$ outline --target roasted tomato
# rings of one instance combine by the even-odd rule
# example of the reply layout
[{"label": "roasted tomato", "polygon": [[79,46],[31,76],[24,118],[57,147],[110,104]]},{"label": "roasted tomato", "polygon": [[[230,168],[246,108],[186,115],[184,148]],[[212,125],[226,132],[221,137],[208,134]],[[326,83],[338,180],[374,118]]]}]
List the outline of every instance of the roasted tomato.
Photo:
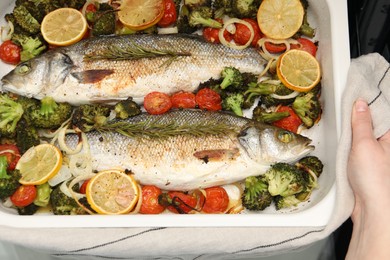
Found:
[{"label": "roasted tomato", "polygon": [[6,40],[8,41],[4,41],[0,46],[0,58],[3,62],[15,65],[19,63],[20,61],[20,56],[21,48],[10,40]]},{"label": "roasted tomato", "polygon": [[172,107],[175,108],[195,108],[196,106],[196,101],[195,94],[194,94],[191,92],[180,92],[173,94],[171,97]]},{"label": "roasted tomato", "polygon": [[208,213],[224,213],[226,210],[228,206],[229,202],[229,197],[225,189],[221,187],[211,187],[205,189],[206,195],[206,199],[202,209],[203,212]]},{"label": "roasted tomato", "polygon": [[199,90],[196,95],[196,102],[200,109],[203,109],[215,111],[223,109],[221,104],[222,100],[219,94],[215,91],[208,88],[202,88],[204,89]]},{"label": "roasted tomato", "polygon": [[35,200],[37,193],[36,187],[33,185],[22,185],[11,195],[10,199],[13,204],[18,207],[24,207],[30,205]]},{"label": "roasted tomato", "polygon": [[155,186],[151,185],[146,185],[142,187],[142,202],[140,210],[141,215],[142,214],[159,214],[165,210],[164,206],[159,204],[158,202],[158,198],[162,193],[161,189]]},{"label": "roasted tomato", "polygon": [[160,92],[151,92],[144,97],[144,107],[146,111],[150,114],[156,115],[158,114],[162,114],[170,110],[172,106],[172,104],[170,96],[164,93]]},{"label": "roasted tomato", "polygon": [[273,125],[290,131],[296,133],[299,127],[302,123],[302,120],[297,116],[295,112],[291,107],[287,106],[280,106],[277,110],[277,112],[282,112],[286,111],[290,113],[290,116],[287,117],[277,121],[273,123]]}]

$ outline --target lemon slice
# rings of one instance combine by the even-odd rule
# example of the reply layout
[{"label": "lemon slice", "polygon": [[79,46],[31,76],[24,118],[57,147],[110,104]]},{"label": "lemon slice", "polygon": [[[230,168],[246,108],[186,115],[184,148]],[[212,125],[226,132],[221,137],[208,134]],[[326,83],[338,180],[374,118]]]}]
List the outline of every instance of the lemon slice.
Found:
[{"label": "lemon slice", "polygon": [[263,0],[258,10],[257,17],[258,22],[261,32],[269,38],[276,39],[285,39],[289,38],[295,34],[300,28],[302,24],[304,15],[304,9],[300,1],[301,0]]},{"label": "lemon slice", "polygon": [[19,181],[21,184],[28,185],[38,185],[42,184],[46,182],[57,174],[61,167],[62,163],[62,153],[58,148],[53,145],[49,144],[40,144],[29,149],[22,155],[16,166],[16,169],[19,170],[22,177]]},{"label": "lemon slice", "polygon": [[278,60],[276,69],[278,77],[281,81],[286,87],[296,91],[302,92],[306,92],[310,90],[318,84],[320,80],[321,76],[320,65],[316,58],[309,53],[302,50],[294,49],[286,52],[280,56]]},{"label": "lemon slice", "polygon": [[145,29],[150,27],[156,24],[162,17],[164,13],[164,0],[123,0],[119,9],[118,13],[118,17],[121,22],[127,27],[131,29],[136,31]]},{"label": "lemon slice", "polygon": [[97,213],[104,214],[124,214],[130,212],[134,207],[138,201],[139,195],[139,191],[137,183],[131,175],[129,175],[122,171],[118,170],[108,170],[97,173],[87,184],[86,193],[87,200],[90,205]]},{"label": "lemon slice", "polygon": [[71,8],[59,8],[47,14],[44,18],[41,24],[41,32],[44,39],[50,44],[58,46],[67,46],[75,43],[82,39],[86,33],[88,27],[87,22],[85,18],[82,13],[75,9]]}]

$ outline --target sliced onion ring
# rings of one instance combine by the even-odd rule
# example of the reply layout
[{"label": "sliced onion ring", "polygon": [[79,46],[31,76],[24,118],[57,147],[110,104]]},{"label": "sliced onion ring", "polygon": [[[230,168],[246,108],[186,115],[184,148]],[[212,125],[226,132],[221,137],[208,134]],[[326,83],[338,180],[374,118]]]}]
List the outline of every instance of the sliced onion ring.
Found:
[{"label": "sliced onion ring", "polygon": [[287,99],[291,99],[297,97],[300,93],[297,91],[293,91],[293,92],[287,95],[282,95],[274,94],[274,93],[269,95],[272,96],[270,97],[277,99],[283,100]]},{"label": "sliced onion ring", "polygon": [[[253,28],[250,23],[247,22],[243,20],[236,18],[231,18],[225,22],[222,28],[220,29],[218,34],[220,42],[224,45],[234,49],[241,50],[246,48],[251,44],[254,37],[254,32]],[[234,43],[228,42],[223,35],[228,26],[235,23],[239,23],[244,25],[247,26],[250,31],[251,35],[249,40],[248,40],[246,44],[242,45],[237,45]]]},{"label": "sliced onion ring", "polygon": [[1,29],[1,39],[2,41],[6,41],[11,39],[12,35],[14,32],[14,26],[12,22],[10,21],[7,22],[9,23],[5,26],[2,26]]}]

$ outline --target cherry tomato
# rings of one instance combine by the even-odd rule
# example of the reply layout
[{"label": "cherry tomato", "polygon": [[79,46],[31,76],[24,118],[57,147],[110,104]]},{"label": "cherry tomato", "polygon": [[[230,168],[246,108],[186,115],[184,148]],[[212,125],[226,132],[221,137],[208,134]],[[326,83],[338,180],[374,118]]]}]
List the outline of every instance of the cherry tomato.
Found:
[{"label": "cherry tomato", "polygon": [[158,202],[158,198],[162,193],[161,189],[155,186],[151,185],[146,185],[142,187],[142,202],[140,210],[141,215],[142,214],[159,214],[165,210],[165,207],[159,204]]},{"label": "cherry tomato", "polygon": [[203,88],[198,91],[196,95],[196,102],[199,107],[199,108],[214,111],[220,110],[222,109],[222,105],[221,104],[222,100],[219,94],[215,91],[208,88]]},{"label": "cherry tomato", "polygon": [[316,56],[317,48],[317,47],[314,42],[306,38],[298,38],[297,41],[302,45],[293,44],[291,45],[291,49],[298,49],[303,50],[308,52],[314,56]]},{"label": "cherry tomato", "polygon": [[35,199],[37,194],[36,187],[33,185],[22,185],[11,195],[10,199],[13,204],[18,207],[24,207],[30,205]]},{"label": "cherry tomato", "polygon": [[4,156],[8,159],[7,160],[8,165],[7,170],[14,170],[16,165],[20,158],[21,157],[20,152],[17,146],[16,145],[8,144],[2,144],[4,145],[0,145],[0,156]]},{"label": "cherry tomato", "polygon": [[4,41],[0,46],[0,58],[3,62],[15,65],[19,63],[20,61],[20,56],[21,48],[10,40],[6,40],[8,41]]},{"label": "cherry tomato", "polygon": [[297,116],[295,112],[291,107],[287,106],[280,106],[277,110],[277,112],[282,112],[286,111],[290,113],[290,116],[287,117],[277,121],[272,124],[274,125],[292,132],[297,133],[298,128],[302,123],[301,119]]},{"label": "cherry tomato", "polygon": [[[216,28],[206,27],[203,30],[203,36],[208,42],[215,43],[220,43],[219,34],[220,29]],[[229,42],[233,40],[233,35],[226,30],[224,30],[223,35],[226,41]],[[223,20],[219,18],[215,19],[222,24],[223,22]]]},{"label": "cherry tomato", "polygon": [[146,111],[150,114],[156,115],[158,114],[162,114],[170,110],[172,106],[172,104],[170,96],[164,93],[160,92],[151,92],[144,97],[144,107]]},{"label": "cherry tomato", "polygon": [[90,4],[86,7],[86,13],[92,12],[93,13],[97,11],[97,8],[95,4],[92,3]]},{"label": "cherry tomato", "polygon": [[85,180],[82,184],[79,190],[80,193],[85,194],[86,194],[86,190],[88,183],[90,180],[88,179],[89,180]]},{"label": "cherry tomato", "polygon": [[174,1],[172,0],[164,0],[165,7],[163,16],[160,20],[157,25],[161,27],[167,27],[175,23],[177,19],[177,14]]},{"label": "cherry tomato", "polygon": [[265,47],[269,52],[273,53],[277,53],[284,52],[286,49],[286,45],[284,44],[277,44],[269,42],[265,42]]},{"label": "cherry tomato", "polygon": [[169,193],[168,191],[168,195],[171,199],[174,206],[168,206],[167,209],[174,213],[177,213],[186,214],[196,208],[198,202],[196,197],[182,192],[174,191],[170,191]]},{"label": "cherry tomato", "polygon": [[206,194],[206,198],[202,211],[206,213],[224,213],[226,210],[228,206],[229,202],[229,197],[225,189],[221,187],[211,187],[205,189]]},{"label": "cherry tomato", "polygon": [[177,108],[195,108],[196,104],[195,94],[194,94],[191,92],[180,92],[173,94],[171,97],[172,107]]},{"label": "cherry tomato", "polygon": [[[240,23],[236,23],[235,25],[236,27],[236,31],[233,36],[235,43],[240,45],[244,45],[249,41],[251,34],[250,30],[247,26]],[[251,45],[255,47],[256,46],[258,41],[262,36],[262,35],[257,22],[255,20],[247,18],[245,18],[241,20],[243,20],[251,24],[254,31],[254,36]]]}]

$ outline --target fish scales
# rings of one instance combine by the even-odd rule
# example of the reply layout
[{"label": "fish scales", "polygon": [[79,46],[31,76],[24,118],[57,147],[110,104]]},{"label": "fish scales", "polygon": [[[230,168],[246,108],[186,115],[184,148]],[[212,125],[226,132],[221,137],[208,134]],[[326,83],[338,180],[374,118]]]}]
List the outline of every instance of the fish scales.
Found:
[{"label": "fish scales", "polygon": [[[3,85],[1,89],[22,95],[40,99],[46,96],[52,96],[57,102],[68,102],[75,105],[97,102],[108,102],[121,100],[131,96],[137,103],[142,103],[144,96],[153,91],[158,91],[170,94],[180,91],[195,91],[200,83],[212,78],[219,78],[222,70],[225,66],[233,66],[244,72],[260,73],[264,67],[265,61],[254,48],[248,48],[244,50],[235,50],[220,44],[212,44],[195,35],[139,35],[100,37],[89,38],[71,46],[51,50],[40,56],[18,66],[2,78]],[[163,55],[158,57],[131,60],[91,59],[114,47],[124,50],[130,48],[140,47],[144,49],[176,53],[176,57]]]},{"label": "fish scales", "polygon": [[[314,149],[308,138],[274,127],[226,113],[197,110],[174,110],[163,115],[153,115],[143,114],[126,121],[133,124],[138,124],[142,123],[146,131],[158,125],[155,131],[159,131],[174,124],[177,128],[187,130],[182,132],[165,137],[129,137],[113,132],[100,133],[96,132],[87,133],[93,169],[98,171],[114,168],[126,169],[132,171],[136,179],[143,184],[155,185],[165,190],[189,190],[233,183],[250,176],[263,174],[274,162],[292,162],[306,155]],[[229,130],[222,133],[215,131],[194,134],[194,128],[200,128],[201,124],[205,128],[213,127],[217,128],[222,126]],[[66,141],[71,147],[78,143],[77,135],[68,135]]]}]

